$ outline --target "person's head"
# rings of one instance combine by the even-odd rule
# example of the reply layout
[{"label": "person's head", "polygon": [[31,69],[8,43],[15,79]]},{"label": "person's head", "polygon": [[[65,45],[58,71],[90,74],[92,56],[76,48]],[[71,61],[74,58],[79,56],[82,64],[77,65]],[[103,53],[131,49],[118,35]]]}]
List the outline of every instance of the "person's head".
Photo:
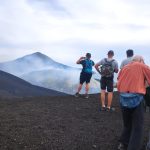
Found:
[{"label": "person's head", "polygon": [[134,56],[132,59],[132,61],[137,62],[144,63],[144,60],[142,56],[138,55]]},{"label": "person's head", "polygon": [[91,58],[91,53],[86,53],[86,58],[89,59]]},{"label": "person's head", "polygon": [[114,54],[113,50],[109,50],[107,55],[108,55],[109,58],[111,58],[115,55]]},{"label": "person's head", "polygon": [[129,49],[126,51],[127,57],[132,57],[134,54],[133,50],[131,49]]}]

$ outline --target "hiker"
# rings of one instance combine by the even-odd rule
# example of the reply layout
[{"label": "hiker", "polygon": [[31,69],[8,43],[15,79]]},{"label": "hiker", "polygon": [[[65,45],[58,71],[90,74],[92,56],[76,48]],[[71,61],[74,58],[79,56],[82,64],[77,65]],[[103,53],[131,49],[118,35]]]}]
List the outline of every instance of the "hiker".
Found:
[{"label": "hiker", "polygon": [[130,150],[140,150],[142,141],[143,127],[143,115],[144,117],[143,97],[146,92],[145,82],[149,83],[150,85],[150,67],[144,64],[144,60],[141,55],[140,57],[139,55],[133,57],[132,62],[127,65],[123,67],[119,73],[118,78],[117,88],[120,93],[120,103],[122,112],[123,124],[124,128],[120,139],[120,143],[118,147],[118,150],[125,150],[123,149]]},{"label": "hiker", "polygon": [[[111,107],[112,100],[113,96],[113,86],[114,72],[117,73],[118,73],[118,64],[116,60],[114,58],[113,60],[114,53],[111,49],[109,52],[108,50],[108,57],[101,60],[95,65],[95,69],[100,73],[101,77],[100,83],[101,85],[101,110],[103,111],[108,110],[106,111],[114,110]],[[108,96],[108,101],[107,108],[105,105],[105,100],[106,94],[105,96],[106,91],[106,87],[107,88]],[[100,70],[99,68],[100,66]]]},{"label": "hiker", "polygon": [[89,96],[88,94],[89,90],[90,82],[92,75],[92,68],[94,65],[94,61],[91,60],[91,55],[92,54],[88,53],[87,52],[86,57],[80,57],[79,61],[78,59],[76,63],[79,64],[80,64],[84,67],[83,68],[80,74],[80,83],[78,87],[78,89],[75,95],[75,97],[79,97],[79,94],[82,88],[83,83],[86,82],[85,91],[85,98],[88,98]]},{"label": "hiker", "polygon": [[127,58],[125,59],[121,62],[120,69],[121,69],[126,65],[131,62],[134,54],[134,51],[132,49],[128,49],[126,52]]}]

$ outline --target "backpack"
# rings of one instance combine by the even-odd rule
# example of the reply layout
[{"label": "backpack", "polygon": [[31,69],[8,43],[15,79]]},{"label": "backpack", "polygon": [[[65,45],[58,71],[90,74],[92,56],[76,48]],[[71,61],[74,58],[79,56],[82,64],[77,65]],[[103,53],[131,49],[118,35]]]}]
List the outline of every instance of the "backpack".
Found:
[{"label": "backpack", "polygon": [[93,63],[91,60],[85,59],[85,61],[84,70],[83,68],[84,72],[88,73],[92,73],[92,69]]},{"label": "backpack", "polygon": [[146,88],[146,94],[144,96],[146,106],[150,107],[150,86]]},{"label": "backpack", "polygon": [[106,57],[105,60],[104,58],[105,62],[102,66],[101,64],[100,70],[100,74],[105,77],[109,77],[113,76],[114,70],[112,63],[114,60],[114,59],[110,61],[107,61]]}]

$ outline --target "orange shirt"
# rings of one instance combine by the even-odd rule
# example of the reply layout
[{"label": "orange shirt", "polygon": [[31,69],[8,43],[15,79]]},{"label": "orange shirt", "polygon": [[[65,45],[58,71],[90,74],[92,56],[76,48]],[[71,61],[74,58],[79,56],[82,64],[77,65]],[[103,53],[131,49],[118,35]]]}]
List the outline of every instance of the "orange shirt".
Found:
[{"label": "orange shirt", "polygon": [[144,94],[146,93],[145,82],[147,81],[150,86],[150,67],[149,67],[146,65],[142,63],[138,62],[133,62],[123,67],[119,73],[118,77],[118,81],[117,86],[119,92],[139,93]]}]

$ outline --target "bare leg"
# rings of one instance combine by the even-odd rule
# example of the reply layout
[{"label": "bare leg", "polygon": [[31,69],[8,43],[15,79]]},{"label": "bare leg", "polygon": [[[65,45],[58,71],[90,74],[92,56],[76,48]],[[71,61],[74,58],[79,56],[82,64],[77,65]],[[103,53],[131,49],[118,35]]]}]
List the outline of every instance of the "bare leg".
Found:
[{"label": "bare leg", "polygon": [[77,93],[79,93],[80,92],[82,88],[82,84],[79,84]]},{"label": "bare leg", "polygon": [[102,107],[105,107],[105,90],[101,90],[101,103]]},{"label": "bare leg", "polygon": [[88,94],[90,84],[89,86],[89,83],[87,83],[85,89],[86,93],[84,94]]},{"label": "bare leg", "polygon": [[107,108],[110,108],[111,106],[113,96],[113,92],[108,92],[108,103]]}]

